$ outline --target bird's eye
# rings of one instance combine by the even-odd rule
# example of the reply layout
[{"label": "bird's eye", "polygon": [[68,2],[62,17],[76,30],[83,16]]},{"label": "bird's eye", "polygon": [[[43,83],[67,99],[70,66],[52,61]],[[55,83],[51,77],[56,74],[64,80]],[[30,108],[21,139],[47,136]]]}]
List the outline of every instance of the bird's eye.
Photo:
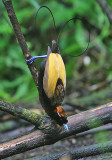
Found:
[{"label": "bird's eye", "polygon": [[57,87],[60,91],[62,89],[62,85],[58,85]]}]

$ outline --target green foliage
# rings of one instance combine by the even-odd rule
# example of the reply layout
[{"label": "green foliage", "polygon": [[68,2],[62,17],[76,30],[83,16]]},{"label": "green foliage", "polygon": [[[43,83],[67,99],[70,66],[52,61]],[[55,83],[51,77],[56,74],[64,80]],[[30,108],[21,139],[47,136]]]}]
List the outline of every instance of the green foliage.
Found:
[{"label": "green foliage", "polygon": [[[36,19],[36,25],[35,22],[35,16],[38,8],[42,5],[46,5],[52,10],[55,20],[57,28],[58,34],[66,21],[73,17],[77,16],[84,17],[90,23],[91,33],[91,39],[90,50],[96,45],[100,47],[99,60],[97,63],[97,68],[104,66],[106,62],[105,56],[108,51],[112,60],[112,40],[108,37],[112,35],[112,31],[110,28],[109,22],[106,16],[101,9],[97,2],[93,0],[70,0],[64,2],[72,3],[72,7],[68,7],[61,3],[62,2],[52,0],[48,1],[36,0],[19,0],[19,2],[16,0],[13,3],[14,8],[26,40],[32,54],[33,55],[46,54],[48,44],[51,44],[51,40],[55,38],[55,31],[50,13],[46,9],[42,9],[39,13]],[[0,74],[0,98],[10,102],[25,101],[32,103],[37,101],[38,94],[37,91],[26,64],[21,50],[13,32],[12,27],[8,25],[2,14],[0,14]],[[83,52],[86,47],[88,39],[88,24],[84,24],[79,20],[75,22],[76,23],[71,22],[63,29],[61,34],[59,43],[62,56],[69,55],[67,54],[77,55]],[[82,61],[78,62],[78,59],[85,57],[71,58],[66,56],[64,58],[67,71],[67,80],[73,79],[75,77],[73,72],[78,71],[80,65],[84,64]],[[0,1],[1,11],[9,21],[4,5]],[[88,70],[94,70],[96,67],[96,62],[92,59]],[[110,68],[106,72],[108,78],[112,76],[112,72]],[[111,0],[107,0],[111,6],[112,4]],[[69,85],[69,82],[66,83]]]}]

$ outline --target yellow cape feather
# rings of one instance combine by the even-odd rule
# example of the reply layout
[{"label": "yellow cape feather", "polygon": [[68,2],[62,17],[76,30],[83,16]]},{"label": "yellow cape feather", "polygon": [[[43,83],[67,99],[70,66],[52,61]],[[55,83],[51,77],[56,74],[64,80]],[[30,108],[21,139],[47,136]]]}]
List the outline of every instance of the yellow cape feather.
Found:
[{"label": "yellow cape feather", "polygon": [[44,73],[43,82],[43,87],[45,92],[48,97],[48,98],[52,98],[54,95],[55,90],[57,81],[59,77],[62,81],[64,86],[64,90],[66,87],[66,73],[64,63],[62,59],[61,55],[60,55],[57,53],[50,53],[47,59]]}]

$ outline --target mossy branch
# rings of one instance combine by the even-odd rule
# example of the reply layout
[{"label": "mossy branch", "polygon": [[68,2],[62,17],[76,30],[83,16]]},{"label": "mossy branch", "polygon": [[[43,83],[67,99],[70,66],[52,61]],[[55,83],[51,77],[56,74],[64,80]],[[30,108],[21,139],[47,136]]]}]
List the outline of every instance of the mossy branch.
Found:
[{"label": "mossy branch", "polygon": [[51,125],[51,121],[50,121],[45,124],[45,128],[42,129],[44,130],[36,130],[31,133],[21,137],[5,143],[0,145],[0,156],[1,158],[5,158],[19,153],[27,151],[32,149],[37,148],[41,146],[52,144],[62,139],[72,135],[76,135],[77,134],[88,130],[92,128],[97,128],[95,127],[101,126],[105,124],[110,123],[112,122],[112,103],[107,103],[109,104],[106,104],[97,108],[80,113],[72,116],[68,117],[68,122],[69,132],[66,132],[63,127],[58,126],[54,125]]},{"label": "mossy branch", "polygon": [[1,100],[0,101],[0,110],[7,112],[16,117],[22,118],[23,119],[35,125],[36,126],[41,128],[41,126],[43,123],[43,116],[36,114],[38,113],[32,112],[29,110],[22,107],[17,107],[13,105],[8,103]]},{"label": "mossy branch", "polygon": [[[78,148],[73,149],[69,150],[65,150],[65,151],[52,154],[47,154],[49,155],[43,156],[33,157],[34,160],[53,160],[60,159],[64,159],[64,156],[66,160],[68,158],[65,156],[69,155],[67,156],[71,158],[69,159],[73,159],[77,160],[81,158],[92,156],[94,156],[110,152],[112,152],[112,143],[111,141],[107,141],[104,143],[94,144],[89,146]],[[111,156],[109,154],[106,158],[109,160],[110,158],[111,160]],[[30,159],[25,159],[28,160],[32,160]],[[91,159],[90,157],[89,159]]]}]

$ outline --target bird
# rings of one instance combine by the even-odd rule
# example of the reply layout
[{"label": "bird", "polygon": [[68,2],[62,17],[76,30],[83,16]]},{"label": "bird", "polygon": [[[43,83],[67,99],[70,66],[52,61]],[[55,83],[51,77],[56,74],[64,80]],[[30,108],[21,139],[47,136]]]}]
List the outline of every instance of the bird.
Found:
[{"label": "bird", "polygon": [[47,55],[39,56],[35,56],[28,60],[25,60],[31,64],[32,62],[33,64],[34,59],[39,58],[46,58],[41,64],[39,73],[38,82],[39,99],[41,104],[45,111],[51,118],[52,119],[56,121],[58,125],[63,126],[67,132],[69,130],[68,127],[67,123],[68,123],[66,112],[65,112],[63,107],[62,104],[65,94],[66,90],[66,73],[65,66],[58,47],[56,40],[52,40],[52,44],[51,48],[49,45],[48,48]]}]

